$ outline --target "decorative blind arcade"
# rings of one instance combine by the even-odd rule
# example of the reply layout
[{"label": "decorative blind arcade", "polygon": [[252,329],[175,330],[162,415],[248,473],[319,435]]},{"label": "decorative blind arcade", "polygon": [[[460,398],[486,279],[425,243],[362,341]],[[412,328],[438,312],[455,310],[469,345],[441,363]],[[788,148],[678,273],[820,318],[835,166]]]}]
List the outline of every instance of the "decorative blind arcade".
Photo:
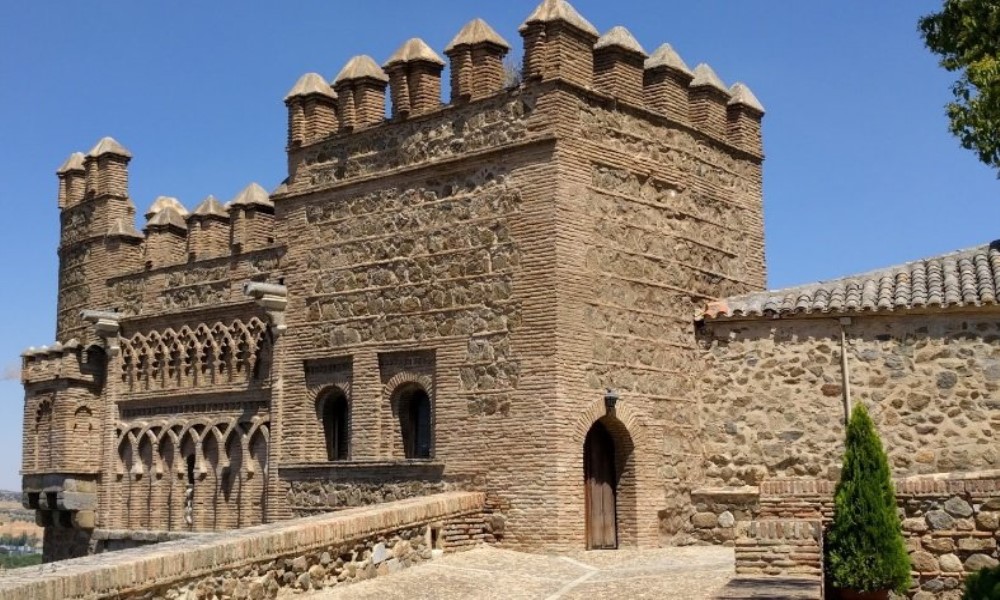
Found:
[{"label": "decorative blind arcade", "polygon": [[245,323],[237,319],[228,325],[218,322],[210,326],[201,323],[193,329],[185,325],[178,332],[171,329],[136,334],[122,341],[122,382],[132,391],[158,390],[191,387],[215,384],[244,383],[262,379],[261,369],[267,358],[262,356],[266,349],[267,327],[260,319],[254,317]]}]

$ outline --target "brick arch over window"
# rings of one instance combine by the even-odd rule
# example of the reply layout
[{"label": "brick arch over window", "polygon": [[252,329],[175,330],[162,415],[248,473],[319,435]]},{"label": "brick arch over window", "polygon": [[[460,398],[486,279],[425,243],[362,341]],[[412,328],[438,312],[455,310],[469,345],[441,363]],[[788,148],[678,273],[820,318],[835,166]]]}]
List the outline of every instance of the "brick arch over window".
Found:
[{"label": "brick arch over window", "polygon": [[[598,398],[589,404],[573,425],[571,432],[573,447],[579,450],[578,455],[580,480],[579,511],[574,506],[573,513],[583,515],[583,449],[587,434],[596,422],[600,422],[611,435],[615,448],[615,471],[617,475],[617,504],[619,545],[625,546],[655,547],[658,543],[658,527],[657,512],[663,501],[663,490],[657,488],[656,475],[657,466],[655,445],[642,419],[628,402],[620,402],[611,412],[607,411],[603,398]],[[581,548],[584,544],[584,527],[582,521],[573,527],[580,532]],[[580,521],[579,516],[570,518]]]},{"label": "brick arch over window", "polygon": [[434,449],[434,388],[432,378],[423,374],[404,372],[393,376],[384,386],[384,392],[389,404],[389,410],[392,417],[387,425],[392,429],[384,432],[383,443],[388,445],[388,456],[394,458],[417,459],[428,459],[433,457]]},{"label": "brick arch over window", "polygon": [[315,404],[316,416],[323,433],[325,456],[327,461],[346,460],[350,457],[350,403],[346,391],[339,386],[335,385],[326,388],[318,394]]}]

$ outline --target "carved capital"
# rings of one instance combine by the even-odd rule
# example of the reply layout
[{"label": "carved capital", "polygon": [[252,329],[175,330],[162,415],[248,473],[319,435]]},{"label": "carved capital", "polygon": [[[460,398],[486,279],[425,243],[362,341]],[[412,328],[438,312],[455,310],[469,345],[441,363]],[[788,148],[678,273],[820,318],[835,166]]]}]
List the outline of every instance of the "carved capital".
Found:
[{"label": "carved capital", "polygon": [[259,306],[263,308],[267,314],[270,322],[272,333],[276,336],[280,335],[286,330],[285,315],[285,310],[287,306],[287,287],[283,285],[255,282],[244,283],[244,294],[253,298]]},{"label": "carved capital", "polygon": [[121,315],[115,312],[91,310],[83,310],[80,314],[82,320],[91,324],[97,336],[103,340],[109,356],[117,356],[120,351],[119,335],[120,331],[120,321]]}]

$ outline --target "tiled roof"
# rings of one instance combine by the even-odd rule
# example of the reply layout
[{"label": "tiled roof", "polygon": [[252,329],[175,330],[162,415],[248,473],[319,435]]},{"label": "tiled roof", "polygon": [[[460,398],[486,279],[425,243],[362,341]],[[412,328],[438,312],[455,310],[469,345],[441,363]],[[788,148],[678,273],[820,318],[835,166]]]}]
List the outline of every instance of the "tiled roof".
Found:
[{"label": "tiled roof", "polygon": [[700,316],[705,319],[772,317],[802,314],[837,314],[861,312],[884,312],[914,309],[996,305],[1000,296],[1000,240],[988,244],[852,276],[783,289],[751,293],[709,302]]}]

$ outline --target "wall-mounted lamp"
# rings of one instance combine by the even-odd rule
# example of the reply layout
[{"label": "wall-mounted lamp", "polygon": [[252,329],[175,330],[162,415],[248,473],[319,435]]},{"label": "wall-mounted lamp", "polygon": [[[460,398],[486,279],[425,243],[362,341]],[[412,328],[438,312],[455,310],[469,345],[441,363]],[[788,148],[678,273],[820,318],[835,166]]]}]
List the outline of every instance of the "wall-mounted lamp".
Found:
[{"label": "wall-mounted lamp", "polygon": [[613,411],[619,399],[619,396],[617,392],[611,388],[606,388],[604,396],[604,399],[606,410],[609,413]]}]

